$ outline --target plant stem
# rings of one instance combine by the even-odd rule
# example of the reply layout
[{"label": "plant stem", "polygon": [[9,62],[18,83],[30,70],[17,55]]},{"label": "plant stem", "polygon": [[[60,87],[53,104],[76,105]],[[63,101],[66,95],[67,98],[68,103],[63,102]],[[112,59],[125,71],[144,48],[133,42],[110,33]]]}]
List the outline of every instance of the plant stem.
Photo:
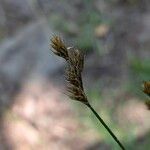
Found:
[{"label": "plant stem", "polygon": [[122,150],[125,150],[124,146],[122,144],[111,130],[106,124],[104,121],[93,108],[89,103],[87,104],[86,104],[94,114],[100,122],[109,133],[112,137],[117,143],[119,145]]}]

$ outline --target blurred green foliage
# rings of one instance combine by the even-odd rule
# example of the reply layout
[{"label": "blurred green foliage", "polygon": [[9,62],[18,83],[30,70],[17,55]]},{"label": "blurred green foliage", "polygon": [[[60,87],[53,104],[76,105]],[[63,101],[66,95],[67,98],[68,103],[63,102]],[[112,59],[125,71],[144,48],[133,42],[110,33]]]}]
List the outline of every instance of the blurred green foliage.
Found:
[{"label": "blurred green foliage", "polygon": [[[74,41],[76,41],[75,44],[77,47],[85,51],[87,51],[96,50],[97,48],[96,38],[94,34],[95,27],[101,24],[101,23],[108,22],[108,19],[106,22],[106,18],[101,15],[100,11],[96,10],[93,5],[93,2],[90,0],[85,0],[82,2],[85,8],[82,10],[81,11],[80,17],[76,18],[74,19],[76,20],[70,20],[66,17],[60,14],[52,14],[49,18],[49,22],[56,30],[61,32],[65,34],[67,38],[67,36]],[[70,36],[71,34],[71,38]]]},{"label": "blurred green foliage", "polygon": [[150,70],[150,59],[142,59],[142,60],[137,58],[133,58],[131,61],[131,69],[136,76],[137,79],[142,80],[149,80]]},{"label": "blurred green foliage", "polygon": [[140,96],[144,95],[142,91],[142,83],[143,81],[147,81],[150,80],[150,59],[142,59],[134,57],[135,58],[130,59],[130,92],[131,90],[133,94],[134,93],[139,96]]}]

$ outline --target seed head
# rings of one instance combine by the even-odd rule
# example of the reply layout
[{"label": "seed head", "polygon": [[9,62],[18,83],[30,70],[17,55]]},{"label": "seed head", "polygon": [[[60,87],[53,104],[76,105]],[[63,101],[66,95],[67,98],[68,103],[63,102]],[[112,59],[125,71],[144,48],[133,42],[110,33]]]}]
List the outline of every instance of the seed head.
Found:
[{"label": "seed head", "polygon": [[71,99],[79,101],[85,104],[88,104],[88,101],[86,96],[84,90],[82,82],[82,73],[84,65],[84,55],[77,49],[73,49],[75,48],[69,47],[67,48],[63,42],[62,41],[60,37],[56,36],[51,39],[51,45],[53,49],[53,53],[63,58],[67,61],[67,67],[65,76],[67,83],[67,89],[68,95]]},{"label": "seed head", "polygon": [[144,85],[143,92],[149,96],[150,96],[150,81],[144,81],[143,87]]}]

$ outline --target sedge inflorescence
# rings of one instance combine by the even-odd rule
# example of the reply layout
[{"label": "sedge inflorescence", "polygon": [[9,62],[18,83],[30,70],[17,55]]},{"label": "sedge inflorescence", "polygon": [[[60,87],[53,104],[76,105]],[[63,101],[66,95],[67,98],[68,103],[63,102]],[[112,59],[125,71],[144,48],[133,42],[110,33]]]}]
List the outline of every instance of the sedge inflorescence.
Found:
[{"label": "sedge inflorescence", "polygon": [[[150,81],[145,81],[144,80],[143,87],[144,85],[143,92],[149,96],[150,98]],[[150,109],[150,100],[147,100],[145,103],[148,109],[149,111]]]},{"label": "sedge inflorescence", "polygon": [[116,142],[120,147],[122,150],[126,150],[125,149],[123,145],[111,130],[104,121],[98,114],[90,104],[85,94],[82,81],[82,73],[84,66],[84,56],[82,52],[72,47],[66,47],[66,46],[59,36],[54,36],[51,40],[52,52],[58,56],[63,58],[66,60],[67,64],[66,72],[65,76],[67,83],[67,87],[68,95],[71,99],[82,102],[84,104],[92,111],[95,116],[103,126],[109,133]]},{"label": "sedge inflorescence", "polygon": [[59,36],[54,36],[51,40],[52,52],[58,56],[63,58],[66,60],[67,64],[66,72],[65,76],[67,83],[67,87],[68,95],[71,99],[79,101],[85,104],[88,104],[88,101],[84,91],[82,80],[82,73],[84,65],[84,57],[83,53],[79,50],[71,47],[66,47],[66,46]]}]

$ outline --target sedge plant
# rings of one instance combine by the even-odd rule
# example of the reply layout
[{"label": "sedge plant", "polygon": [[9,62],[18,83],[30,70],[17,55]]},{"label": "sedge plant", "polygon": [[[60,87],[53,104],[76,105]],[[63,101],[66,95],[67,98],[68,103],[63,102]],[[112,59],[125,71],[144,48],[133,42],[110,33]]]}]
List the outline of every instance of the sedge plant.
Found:
[{"label": "sedge plant", "polygon": [[54,36],[51,40],[52,52],[58,56],[63,58],[66,60],[67,64],[65,75],[65,76],[67,83],[67,88],[68,96],[72,99],[80,102],[87,106],[93,113],[96,116],[99,121],[112,137],[122,150],[125,150],[125,148],[123,145],[113,132],[95,110],[90,104],[88,99],[84,91],[83,83],[82,82],[82,73],[84,66],[84,56],[82,52],[72,47],[67,47],[59,36]]}]

